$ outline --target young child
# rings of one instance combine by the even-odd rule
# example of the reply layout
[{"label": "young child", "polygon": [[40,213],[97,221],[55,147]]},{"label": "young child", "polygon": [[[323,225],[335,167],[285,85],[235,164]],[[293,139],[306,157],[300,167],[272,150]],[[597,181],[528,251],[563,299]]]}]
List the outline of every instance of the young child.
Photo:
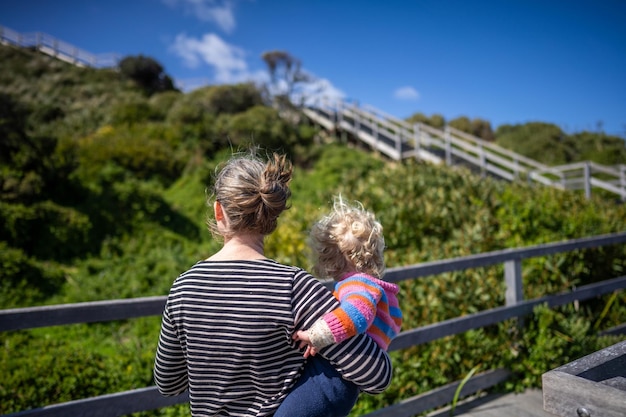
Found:
[{"label": "young child", "polygon": [[359,395],[359,389],[349,382],[344,380],[326,359],[314,355],[322,349],[359,334],[366,333],[383,349],[387,350],[390,342],[399,333],[402,322],[402,314],[397,300],[398,286],[382,280],[385,268],[383,255],[384,247],[383,228],[372,213],[365,210],[360,203],[348,204],[339,196],[335,198],[332,211],[313,226],[310,237],[315,263],[313,271],[320,278],[332,278],[336,281],[334,294],[340,303],[339,307],[320,318],[309,329],[295,332],[293,337],[305,351],[304,356],[308,359],[303,375],[275,414],[276,417],[294,415],[310,417],[339,417],[348,415]]}]

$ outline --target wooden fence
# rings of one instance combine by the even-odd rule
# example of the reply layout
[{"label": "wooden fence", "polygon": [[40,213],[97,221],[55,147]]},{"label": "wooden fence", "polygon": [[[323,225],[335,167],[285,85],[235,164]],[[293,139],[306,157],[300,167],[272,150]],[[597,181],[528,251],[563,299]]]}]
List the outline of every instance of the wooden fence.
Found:
[{"label": "wooden fence", "polygon": [[[626,288],[626,275],[575,288],[568,292],[527,300],[523,296],[522,273],[522,262],[526,259],[610,245],[622,245],[626,243],[626,232],[622,232],[527,247],[503,250],[388,269],[384,279],[396,283],[404,280],[422,278],[450,272],[502,264],[506,286],[505,305],[402,332],[392,342],[389,349],[393,351],[419,345],[448,336],[491,325],[510,319],[531,314],[535,307],[544,303],[552,307],[596,297]],[[109,321],[161,315],[166,300],[165,296],[130,299],[0,310],[0,331],[28,329],[40,327]],[[113,417],[188,402],[187,393],[174,397],[162,397],[154,386],[143,388],[27,410],[1,417],[17,417],[88,416]],[[389,407],[370,413],[365,417],[409,417],[450,403],[460,382],[455,382],[428,392],[405,400]],[[507,369],[494,369],[472,377],[462,388],[461,397],[489,388],[505,380],[510,375]]]},{"label": "wooden fence", "polygon": [[349,134],[368,146],[393,160],[413,158],[436,164],[457,165],[465,165],[484,175],[492,175],[509,181],[520,180],[570,190],[584,190],[587,197],[591,196],[592,190],[601,190],[617,196],[621,201],[626,201],[626,165],[607,166],[588,161],[558,166],[548,166],[484,140],[448,126],[443,129],[437,129],[422,123],[411,124],[368,106],[362,107],[339,100],[320,100],[313,105],[303,109],[305,115],[325,129],[340,134]]},{"label": "wooden fence", "polygon": [[43,53],[78,66],[86,66],[100,68],[117,66],[120,57],[112,53],[94,54],[86,51],[52,36],[41,32],[29,33],[20,33],[4,26],[0,26],[0,43],[2,44],[35,49]]}]

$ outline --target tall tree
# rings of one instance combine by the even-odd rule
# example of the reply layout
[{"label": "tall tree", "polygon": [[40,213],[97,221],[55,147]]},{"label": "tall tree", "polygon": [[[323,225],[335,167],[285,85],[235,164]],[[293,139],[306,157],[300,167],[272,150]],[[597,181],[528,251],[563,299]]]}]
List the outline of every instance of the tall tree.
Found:
[{"label": "tall tree", "polygon": [[161,64],[152,58],[141,55],[136,56],[128,56],[121,60],[119,64],[120,72],[133,80],[149,95],[159,92],[171,90],[175,90],[172,79],[166,74]]},{"label": "tall tree", "polygon": [[298,91],[298,87],[305,83],[312,82],[312,77],[301,69],[301,61],[286,51],[274,50],[262,53],[262,60],[266,63],[270,77],[271,82],[270,89],[271,93],[279,103],[288,103],[292,102],[295,93],[300,93],[301,99],[303,95],[303,91]]}]

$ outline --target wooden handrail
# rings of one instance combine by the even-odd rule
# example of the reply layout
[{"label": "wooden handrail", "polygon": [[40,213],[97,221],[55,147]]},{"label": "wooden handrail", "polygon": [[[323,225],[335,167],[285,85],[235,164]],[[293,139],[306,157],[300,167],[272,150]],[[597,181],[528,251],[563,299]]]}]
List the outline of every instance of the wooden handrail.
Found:
[{"label": "wooden handrail", "polygon": [[111,53],[99,54],[93,54],[43,32],[25,33],[20,33],[6,27],[0,25],[0,43],[29,48],[35,48],[41,52],[73,64],[80,66],[98,67],[99,68],[116,66],[120,57],[116,54]]},{"label": "wooden handrail", "polygon": [[[0,310],[0,331],[16,330],[50,326],[109,321],[158,315],[162,313],[166,298],[165,296],[149,297],[89,302]],[[454,258],[427,262],[408,266],[389,268],[384,276],[386,280],[393,282],[449,272],[493,265],[535,257],[601,246],[626,243],[626,232],[609,234],[511,249],[507,249]],[[514,278],[521,280],[521,276]]]}]

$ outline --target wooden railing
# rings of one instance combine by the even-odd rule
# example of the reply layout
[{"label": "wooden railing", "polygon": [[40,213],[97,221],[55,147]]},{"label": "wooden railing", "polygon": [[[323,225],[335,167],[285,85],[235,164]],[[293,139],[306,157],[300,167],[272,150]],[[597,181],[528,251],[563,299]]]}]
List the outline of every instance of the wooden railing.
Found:
[{"label": "wooden railing", "polygon": [[117,66],[120,56],[111,53],[101,54],[93,54],[47,34],[41,32],[29,33],[20,33],[4,26],[0,26],[0,44],[12,45],[27,48],[33,48],[43,53],[78,66],[86,66],[100,68]]},{"label": "wooden railing", "polygon": [[[626,288],[626,276],[608,279],[601,282],[578,287],[568,292],[527,300],[523,297],[522,274],[522,262],[526,259],[610,245],[622,245],[626,243],[626,232],[622,232],[559,242],[497,251],[388,269],[384,279],[394,282],[427,277],[449,272],[496,265],[503,265],[506,286],[505,305],[402,332],[392,342],[389,349],[393,351],[419,345],[448,336],[491,325],[513,318],[531,314],[535,306],[545,303],[552,307],[592,298]],[[161,315],[166,300],[165,296],[121,300],[114,300],[61,305],[0,310],[0,331],[20,330],[40,327],[98,322]],[[144,388],[46,406],[3,416],[12,417],[92,416],[113,417],[188,402],[187,393],[174,397],[162,397],[153,386]],[[408,417],[449,404],[460,382],[455,382],[369,414],[365,417]],[[461,391],[462,396],[491,387],[505,380],[510,375],[506,369],[494,369],[475,376],[466,383]]]},{"label": "wooden railing", "polygon": [[437,129],[422,123],[411,124],[368,106],[360,106],[340,100],[321,100],[303,110],[308,117],[326,129],[339,133],[348,133],[382,154],[394,160],[413,158],[436,164],[456,165],[464,164],[484,175],[493,175],[509,181],[520,180],[570,190],[584,190],[586,197],[590,197],[593,189],[604,191],[618,196],[622,201],[626,201],[626,165],[606,166],[589,161],[559,166],[549,166],[448,126],[443,129]]}]

